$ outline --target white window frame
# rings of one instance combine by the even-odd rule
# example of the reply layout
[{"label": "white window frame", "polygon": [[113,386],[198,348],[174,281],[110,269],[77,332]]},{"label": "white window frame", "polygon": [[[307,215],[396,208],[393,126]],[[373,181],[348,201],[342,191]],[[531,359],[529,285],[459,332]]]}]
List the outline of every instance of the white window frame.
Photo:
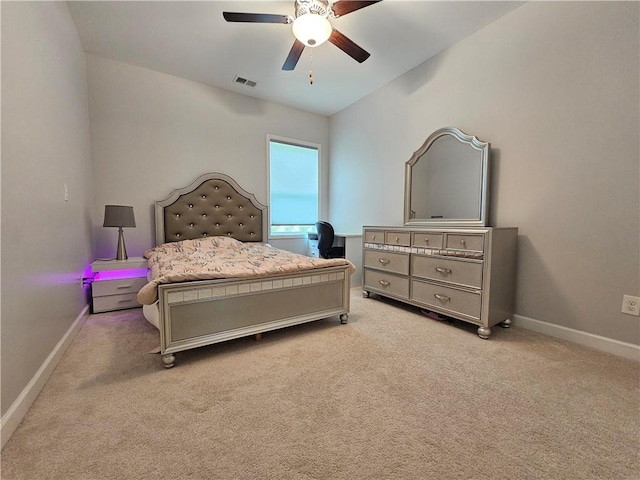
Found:
[{"label": "white window frame", "polygon": [[[318,217],[321,218],[322,174],[322,158],[321,145],[316,143],[295,139],[269,134],[267,134],[266,148],[267,168],[267,200],[271,203],[271,170],[270,166],[271,162],[270,155],[271,152],[270,145],[272,141],[291,145],[316,149],[318,156],[318,183],[317,187],[318,195],[317,201]],[[271,220],[271,205],[269,205],[269,214],[268,223],[269,238],[306,238],[306,233],[272,233],[271,230],[272,225]]]}]

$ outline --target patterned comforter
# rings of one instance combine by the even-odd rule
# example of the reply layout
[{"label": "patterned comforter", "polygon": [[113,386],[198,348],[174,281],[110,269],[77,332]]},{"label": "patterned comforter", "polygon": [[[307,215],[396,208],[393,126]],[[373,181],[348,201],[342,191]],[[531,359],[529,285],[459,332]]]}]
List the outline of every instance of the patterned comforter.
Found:
[{"label": "patterned comforter", "polygon": [[356,270],[346,259],[326,259],[309,257],[278,249],[263,243],[244,243],[229,237],[209,237],[205,238],[163,244],[144,252],[144,256],[148,261],[150,269],[149,282],[138,292],[137,299],[139,303],[150,305],[157,301],[157,288],[158,284],[218,278],[260,277],[278,273],[289,273],[337,265],[351,265],[351,274]]}]

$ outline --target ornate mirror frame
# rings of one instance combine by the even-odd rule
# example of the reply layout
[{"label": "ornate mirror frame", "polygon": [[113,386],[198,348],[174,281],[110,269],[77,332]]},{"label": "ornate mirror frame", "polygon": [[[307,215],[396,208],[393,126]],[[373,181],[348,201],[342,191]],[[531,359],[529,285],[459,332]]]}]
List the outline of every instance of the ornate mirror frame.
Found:
[{"label": "ornate mirror frame", "polygon": [[[490,143],[480,141],[476,137],[467,135],[455,127],[447,127],[438,130],[431,134],[424,143],[405,164],[405,186],[404,225],[436,226],[440,227],[479,226],[488,226],[489,198],[489,177]],[[475,183],[472,187],[477,193],[476,204],[470,207],[478,212],[471,218],[416,218],[417,206],[412,205],[412,193],[415,186],[412,182],[418,180],[414,172],[414,168],[418,162],[426,162],[429,158],[428,154],[434,143],[444,137],[451,137],[459,143],[460,150],[466,156],[474,156],[471,160],[474,173],[469,181]]]}]

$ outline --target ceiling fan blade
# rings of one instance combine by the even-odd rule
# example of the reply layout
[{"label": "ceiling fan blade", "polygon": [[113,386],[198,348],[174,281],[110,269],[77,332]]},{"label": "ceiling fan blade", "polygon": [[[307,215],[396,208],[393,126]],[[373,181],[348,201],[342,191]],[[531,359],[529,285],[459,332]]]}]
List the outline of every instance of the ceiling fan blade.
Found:
[{"label": "ceiling fan blade", "polygon": [[224,19],[228,22],[237,22],[260,23],[277,23],[288,24],[292,21],[290,17],[286,15],[272,14],[249,13],[229,12],[223,12]]},{"label": "ceiling fan blade", "polygon": [[382,0],[363,1],[349,0],[340,0],[335,2],[332,6],[332,10],[336,16],[342,16],[352,12],[377,3]]},{"label": "ceiling fan blade", "polygon": [[294,70],[295,67],[305,47],[305,45],[301,42],[296,39],[282,68],[282,70],[288,70],[286,71]]},{"label": "ceiling fan blade", "polygon": [[329,43],[330,42],[342,50],[350,56],[360,63],[364,62],[368,57],[369,59],[370,54],[344,35],[334,28],[329,39]]}]

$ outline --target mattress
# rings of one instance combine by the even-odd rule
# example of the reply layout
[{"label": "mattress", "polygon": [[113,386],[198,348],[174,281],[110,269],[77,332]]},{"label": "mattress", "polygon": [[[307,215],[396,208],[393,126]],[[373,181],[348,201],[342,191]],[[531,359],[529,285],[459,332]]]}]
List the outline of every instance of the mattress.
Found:
[{"label": "mattress", "polygon": [[351,274],[356,268],[345,259],[326,259],[310,257],[279,249],[264,243],[241,242],[230,237],[210,237],[162,244],[146,251],[143,256],[147,258],[150,270],[149,281],[138,293],[137,298],[138,302],[144,305],[152,305],[158,301],[157,286],[164,283],[173,283],[197,280],[264,277],[299,272],[332,266],[349,265]]},{"label": "mattress", "polygon": [[153,303],[155,304],[149,305],[143,305],[142,308],[144,317],[153,325],[160,330],[159,324],[160,326],[160,316],[159,311],[158,302]]}]

